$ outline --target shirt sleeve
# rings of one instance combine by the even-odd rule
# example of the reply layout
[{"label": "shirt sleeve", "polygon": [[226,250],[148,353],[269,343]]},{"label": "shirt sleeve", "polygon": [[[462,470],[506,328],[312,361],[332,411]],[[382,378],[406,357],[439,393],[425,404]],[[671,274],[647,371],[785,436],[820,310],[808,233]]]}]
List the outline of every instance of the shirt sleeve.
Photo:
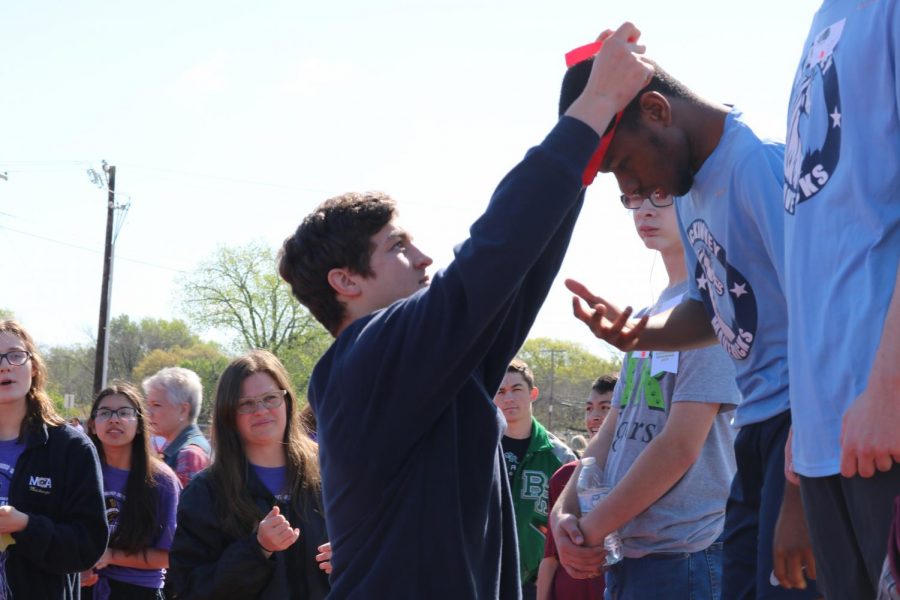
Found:
[{"label": "shirt sleeve", "polygon": [[685,401],[707,403],[717,403],[733,407],[739,404],[740,396],[735,379],[734,363],[718,344],[697,350],[680,352],[676,380],[672,395],[672,402]]},{"label": "shirt sleeve", "polygon": [[687,229],[690,224],[684,222],[682,212],[679,207],[680,203],[679,198],[674,201],[678,223],[678,227],[684,250],[684,255],[688,286],[687,291],[687,298],[697,301],[702,301],[702,297],[699,290],[696,275],[698,264],[697,258],[687,234]]},{"label": "shirt sleeve", "polygon": [[156,477],[158,497],[158,513],[157,517],[161,526],[161,531],[154,545],[155,548],[167,551],[171,549],[173,539],[176,528],[176,523],[178,500],[182,487],[176,476],[165,464],[161,463],[157,465],[160,469]]},{"label": "shirt sleeve", "polygon": [[176,459],[176,467],[175,472],[182,487],[186,487],[189,482],[196,474],[204,469],[209,465],[210,459],[208,455],[198,446],[191,444],[187,444],[179,452]]}]

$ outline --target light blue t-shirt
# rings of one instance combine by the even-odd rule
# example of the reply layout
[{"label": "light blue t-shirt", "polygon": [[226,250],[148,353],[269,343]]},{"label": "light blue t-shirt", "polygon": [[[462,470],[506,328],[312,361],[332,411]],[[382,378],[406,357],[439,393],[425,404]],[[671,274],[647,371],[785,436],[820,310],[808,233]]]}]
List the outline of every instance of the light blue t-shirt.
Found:
[{"label": "light blue t-shirt", "polygon": [[[724,525],[726,504],[736,467],[733,446],[735,431],[729,424],[731,412],[740,400],[732,364],[721,347],[711,346],[703,349],[675,353],[633,352],[626,355],[612,401],[618,411],[617,428],[605,465],[606,474],[614,486],[621,480],[644,450],[664,429],[673,404],[686,401],[721,404],[697,460],[684,475],[666,494],[620,529],[624,555],[629,558],[639,558],[655,552],[695,552],[705,549],[721,535]],[[688,288],[683,282],[664,291],[655,305],[645,311],[651,314],[664,311],[672,301],[678,302]]]},{"label": "light blue t-shirt", "polygon": [[837,0],[825,2],[815,16],[798,67],[789,104],[783,190],[786,242],[786,296],[790,319],[789,334],[790,384],[793,391],[794,463],[796,471],[811,478],[839,473],[841,420],[845,412],[866,387],[894,287],[900,253],[900,3],[894,1],[864,2]]},{"label": "light blue t-shirt", "polygon": [[738,427],[764,421],[789,409],[787,350],[787,312],[782,287],[784,233],[782,202],[783,144],[759,139],[744,121],[739,111],[733,109],[726,118],[723,134],[716,148],[703,164],[689,193],[675,201],[685,252],[691,299],[703,302],[720,343],[734,362],[737,382],[743,398],[732,423]]}]

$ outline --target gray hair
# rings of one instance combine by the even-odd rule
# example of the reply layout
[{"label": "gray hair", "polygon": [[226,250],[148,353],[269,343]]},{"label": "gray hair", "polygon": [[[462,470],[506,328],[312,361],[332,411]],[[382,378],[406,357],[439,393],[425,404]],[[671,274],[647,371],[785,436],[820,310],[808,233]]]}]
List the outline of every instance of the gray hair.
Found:
[{"label": "gray hair", "polygon": [[141,384],[146,395],[153,389],[164,391],[170,403],[174,405],[185,403],[190,405],[189,418],[195,424],[201,409],[203,395],[201,379],[194,371],[179,367],[170,367],[162,369],[155,374],[143,380]]}]

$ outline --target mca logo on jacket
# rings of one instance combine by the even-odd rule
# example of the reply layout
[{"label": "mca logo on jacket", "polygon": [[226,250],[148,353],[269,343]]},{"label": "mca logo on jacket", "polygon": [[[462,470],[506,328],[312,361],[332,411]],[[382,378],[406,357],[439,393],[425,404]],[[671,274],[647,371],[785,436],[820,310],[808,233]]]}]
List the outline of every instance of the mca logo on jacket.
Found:
[{"label": "mca logo on jacket", "polygon": [[795,214],[797,205],[812,198],[827,184],[839,161],[840,153],[842,111],[838,76],[834,61],[834,53],[842,36],[845,20],[841,20],[826,28],[817,35],[800,67],[794,83],[794,93],[789,113],[788,131],[785,151],[784,188],[784,207],[788,214]]},{"label": "mca logo on jacket", "polygon": [[30,476],[28,480],[28,487],[29,491],[45,495],[50,495],[52,488],[52,481],[50,477]]}]

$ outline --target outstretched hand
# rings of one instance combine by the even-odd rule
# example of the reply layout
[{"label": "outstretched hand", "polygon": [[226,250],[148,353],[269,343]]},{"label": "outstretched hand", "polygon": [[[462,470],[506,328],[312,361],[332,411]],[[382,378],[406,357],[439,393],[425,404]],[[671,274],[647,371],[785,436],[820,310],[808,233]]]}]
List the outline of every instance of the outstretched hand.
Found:
[{"label": "outstretched hand", "polygon": [[[602,298],[593,294],[581,283],[573,279],[567,279],[564,284],[575,295],[572,300],[574,316],[586,324],[595,336],[623,351],[629,351],[635,348],[640,340],[640,336],[647,324],[650,315],[643,316],[636,323],[629,323],[629,319],[633,311],[631,306],[621,310]],[[583,306],[582,301],[587,304],[587,308]]]}]

